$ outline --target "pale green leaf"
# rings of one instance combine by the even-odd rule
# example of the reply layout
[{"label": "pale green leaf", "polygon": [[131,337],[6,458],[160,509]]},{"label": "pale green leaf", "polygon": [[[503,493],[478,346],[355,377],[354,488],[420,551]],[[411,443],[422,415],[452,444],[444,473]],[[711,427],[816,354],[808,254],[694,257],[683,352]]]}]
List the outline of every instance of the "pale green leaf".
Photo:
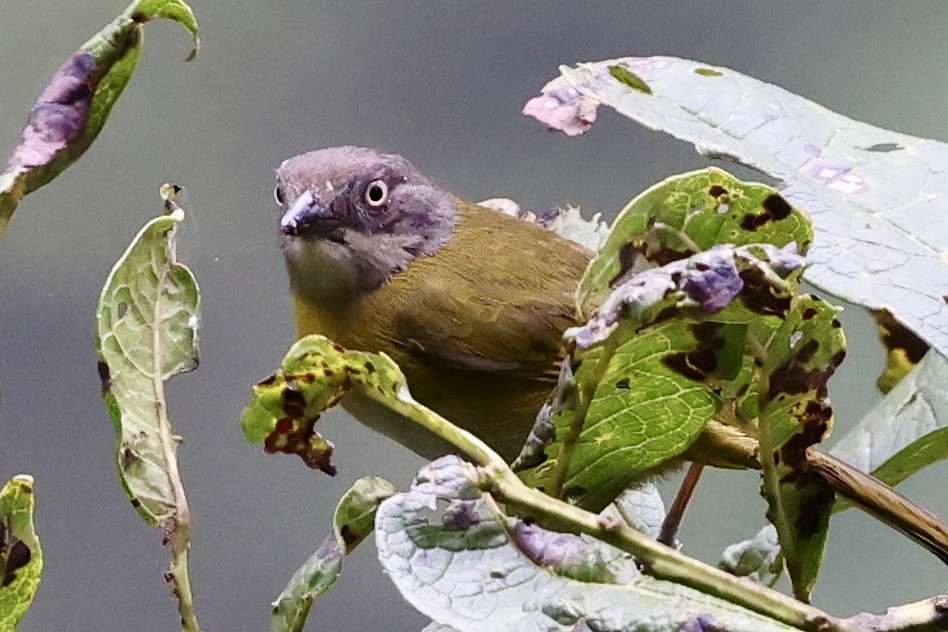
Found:
[{"label": "pale green leaf", "polygon": [[[948,313],[944,297],[948,295],[948,224],[945,211],[948,204],[948,146],[940,142],[905,135],[849,119],[797,95],[729,69],[671,57],[647,57],[610,60],[560,68],[562,76],[547,84],[542,95],[529,102],[523,111],[572,136],[584,132],[595,122],[597,105],[603,104],[650,128],[660,130],[695,144],[701,154],[739,161],[783,181],[782,196],[810,214],[817,229],[804,278],[821,289],[867,308],[886,309],[941,353],[948,354]],[[615,77],[615,66],[627,70],[649,87],[649,94]]]},{"label": "pale green leaf", "polygon": [[29,608],[37,591],[43,566],[43,555],[33,522],[35,502],[33,491],[33,477],[19,474],[7,482],[0,493],[0,562],[2,566],[2,586],[0,590],[0,631],[12,631]]},{"label": "pale green leaf", "polygon": [[[601,543],[590,542],[577,536],[536,530],[533,526],[498,513],[497,507],[482,500],[473,468],[454,457],[444,457],[424,468],[412,488],[383,502],[376,516],[376,542],[382,566],[408,602],[439,625],[467,632],[596,630],[600,631],[705,629],[709,625],[734,632],[786,631],[793,629],[698,591],[637,573],[605,582],[576,580],[584,563],[602,569]],[[568,576],[559,572],[565,564],[574,570]],[[610,578],[590,568],[589,576]]]},{"label": "pale green leaf", "polygon": [[196,281],[189,269],[175,260],[174,228],[185,216],[179,208],[173,213],[151,220],[136,237],[108,276],[97,306],[97,342],[103,391],[116,432],[116,459],[121,481],[133,504],[145,520],[155,526],[175,513],[178,502],[175,489],[178,475],[176,457],[179,439],[173,435],[165,401],[164,382],[174,375],[194,369],[198,362],[198,333],[200,297]]},{"label": "pale green leaf", "polygon": [[351,551],[372,532],[376,509],[382,501],[395,493],[395,488],[387,481],[378,477],[365,477],[356,481],[338,503],[333,518],[333,533],[295,572],[282,592],[272,604],[271,625],[272,632],[297,632],[302,630],[314,601],[332,587],[342,570],[342,558]]}]

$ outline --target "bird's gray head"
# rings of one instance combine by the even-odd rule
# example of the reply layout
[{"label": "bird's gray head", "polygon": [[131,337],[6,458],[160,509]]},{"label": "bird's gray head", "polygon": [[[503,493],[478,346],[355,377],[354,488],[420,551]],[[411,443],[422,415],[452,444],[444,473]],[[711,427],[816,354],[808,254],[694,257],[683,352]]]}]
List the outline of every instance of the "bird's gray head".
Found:
[{"label": "bird's gray head", "polygon": [[454,197],[426,177],[401,156],[367,148],[344,146],[314,151],[285,160],[276,171],[278,183],[274,193],[283,213],[280,223],[283,248],[294,290],[311,299],[332,299],[374,289],[405,268],[417,257],[432,254],[448,242],[456,220]]}]

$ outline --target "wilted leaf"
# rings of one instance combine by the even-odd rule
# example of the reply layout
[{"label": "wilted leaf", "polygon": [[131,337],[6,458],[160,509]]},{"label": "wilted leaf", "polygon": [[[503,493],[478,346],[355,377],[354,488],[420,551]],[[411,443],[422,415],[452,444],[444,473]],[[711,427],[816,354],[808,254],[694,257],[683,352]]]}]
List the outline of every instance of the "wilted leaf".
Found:
[{"label": "wilted leaf", "polygon": [[102,291],[97,308],[97,342],[102,389],[116,433],[116,459],[121,481],[133,505],[147,522],[155,526],[175,514],[179,500],[175,487],[179,482],[176,455],[179,439],[173,435],[165,401],[164,382],[174,375],[194,369],[198,362],[198,333],[200,298],[196,280],[188,268],[176,261],[174,227],[184,219],[184,212],[177,208],[173,213],[149,221],[113,268]]},{"label": "wilted leaf", "polygon": [[140,54],[144,23],[156,18],[167,18],[179,22],[193,35],[196,53],[199,44],[196,19],[190,8],[181,0],[138,0],[87,42],[59,68],[31,110],[20,144],[13,151],[0,175],[0,237],[22,197],[49,182],[79,158],[93,142],[104,126],[111,110],[133,74]]},{"label": "wilted leaf", "polygon": [[751,539],[738,542],[727,547],[722,555],[722,560],[718,563],[719,567],[739,577],[747,577],[762,584],[773,586],[781,576],[783,569],[783,560],[776,530],[771,523],[764,527]]},{"label": "wilted leaf", "polygon": [[[473,467],[454,457],[444,457],[423,468],[411,490],[383,501],[376,517],[376,540],[381,564],[402,594],[414,607],[440,625],[468,632],[524,631],[543,630],[619,632],[634,629],[769,631],[793,629],[694,590],[634,572],[634,566],[627,557],[606,552],[612,547],[573,535],[550,532],[498,513],[495,505],[482,501]],[[625,575],[624,566],[633,569]]]},{"label": "wilted leaf", "polygon": [[[736,160],[784,181],[783,197],[811,215],[817,230],[804,279],[845,300],[874,309],[885,309],[943,354],[948,354],[948,256],[948,225],[945,211],[948,204],[948,147],[943,143],[909,136],[854,121],[777,87],[727,69],[670,57],[622,58],[564,68],[523,111],[573,136],[588,129],[596,118],[596,107],[602,103],[650,128],[664,131],[694,144],[702,154]],[[615,76],[615,67],[624,68],[650,87],[651,94],[632,87]]]},{"label": "wilted leaf", "polygon": [[315,553],[295,572],[282,592],[272,604],[271,625],[272,632],[296,632],[302,630],[314,601],[334,584],[342,570],[342,557],[353,550],[373,529],[376,510],[381,502],[395,493],[395,488],[387,481],[378,477],[365,477],[357,480],[338,503],[333,515],[333,535],[329,536]]},{"label": "wilted leaf", "polygon": [[657,539],[666,516],[666,512],[663,500],[655,484],[648,480],[640,486],[623,491],[615,500],[613,506],[616,512],[624,521],[637,530],[647,535],[653,539]]},{"label": "wilted leaf", "polygon": [[242,426],[246,439],[251,442],[263,442],[267,453],[279,452],[299,455],[308,466],[334,475],[336,470],[331,461],[333,445],[322,437],[314,428],[322,412],[334,406],[352,389],[380,398],[384,403],[406,398],[412,403],[402,373],[388,356],[348,350],[322,336],[309,336],[299,341],[287,352],[280,371],[255,386],[253,402],[243,413]]},{"label": "wilted leaf", "polygon": [[598,251],[601,247],[609,232],[608,224],[600,220],[601,214],[597,213],[590,219],[583,218],[579,208],[572,206],[554,209],[546,212],[533,211],[524,209],[515,201],[508,198],[492,198],[478,203],[478,204],[505,214],[540,226],[591,250]]},{"label": "wilted leaf", "polygon": [[12,631],[29,608],[37,591],[43,566],[43,555],[33,522],[35,502],[32,476],[20,475],[10,480],[0,492],[0,575],[0,630]]}]

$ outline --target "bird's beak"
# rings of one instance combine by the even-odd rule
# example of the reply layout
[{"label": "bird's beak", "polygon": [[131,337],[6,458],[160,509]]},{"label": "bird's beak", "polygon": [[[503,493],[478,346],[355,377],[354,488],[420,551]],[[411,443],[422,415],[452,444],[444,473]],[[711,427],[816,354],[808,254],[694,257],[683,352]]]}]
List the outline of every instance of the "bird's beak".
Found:
[{"label": "bird's beak", "polygon": [[319,204],[310,190],[306,190],[296,199],[282,217],[280,223],[282,235],[289,236],[300,236],[306,233],[311,226],[333,218],[327,207]]}]

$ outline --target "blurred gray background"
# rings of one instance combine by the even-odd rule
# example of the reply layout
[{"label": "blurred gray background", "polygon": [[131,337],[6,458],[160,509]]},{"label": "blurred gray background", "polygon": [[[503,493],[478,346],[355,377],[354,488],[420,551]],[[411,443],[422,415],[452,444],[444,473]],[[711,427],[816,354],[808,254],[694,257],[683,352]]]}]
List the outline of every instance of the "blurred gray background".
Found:
[{"label": "blurred gray background", "polygon": [[[195,63],[182,63],[190,44],[182,28],[167,22],[148,25],[142,64],[92,151],[55,182],[24,200],[0,248],[0,478],[27,471],[36,477],[37,520],[47,564],[38,598],[20,628],[25,631],[80,630],[177,630],[177,615],[162,576],[169,560],[156,531],[144,526],[119,489],[113,463],[113,432],[100,397],[93,338],[93,307],[109,268],[144,222],[160,211],[156,187],[169,179],[188,187],[183,202],[191,216],[179,249],[200,280],[204,302],[202,366],[170,383],[171,416],[186,442],[179,452],[194,517],[192,571],[200,621],[208,631],[268,630],[268,605],[294,569],[329,533],[332,506],[354,479],[372,472],[405,487],[420,459],[337,413],[324,420],[324,431],[338,446],[336,478],[308,471],[296,457],[269,457],[243,440],[238,420],[254,382],[271,372],[293,340],[291,309],[277,242],[272,169],[286,156],[332,144],[366,144],[401,153],[464,198],[510,196],[536,209],[571,203],[612,216],[628,199],[660,178],[708,164],[689,147],[602,110],[601,121],[587,136],[571,140],[519,115],[521,107],[563,64],[626,55],[671,54],[724,65],[791,90],[855,118],[920,136],[948,139],[945,111],[948,7],[940,3],[678,2],[651,3],[365,2],[194,1],[205,47]],[[121,0],[6,0],[0,9],[0,154],[14,147],[33,100],[64,58],[126,6]],[[853,510],[832,520],[830,546],[814,603],[841,615],[925,597],[948,586],[945,566],[906,540]],[[419,630],[426,620],[407,606],[378,568],[370,541],[346,561],[341,581],[313,609],[309,630]],[[713,562],[726,544],[754,533],[764,512],[753,473],[713,473],[699,489],[682,531],[688,552]],[[840,419],[837,436],[876,400],[871,382],[881,362],[868,319],[850,309],[846,323],[853,347],[833,392]],[[903,492],[944,516],[948,514],[944,462],[904,484]]]}]

